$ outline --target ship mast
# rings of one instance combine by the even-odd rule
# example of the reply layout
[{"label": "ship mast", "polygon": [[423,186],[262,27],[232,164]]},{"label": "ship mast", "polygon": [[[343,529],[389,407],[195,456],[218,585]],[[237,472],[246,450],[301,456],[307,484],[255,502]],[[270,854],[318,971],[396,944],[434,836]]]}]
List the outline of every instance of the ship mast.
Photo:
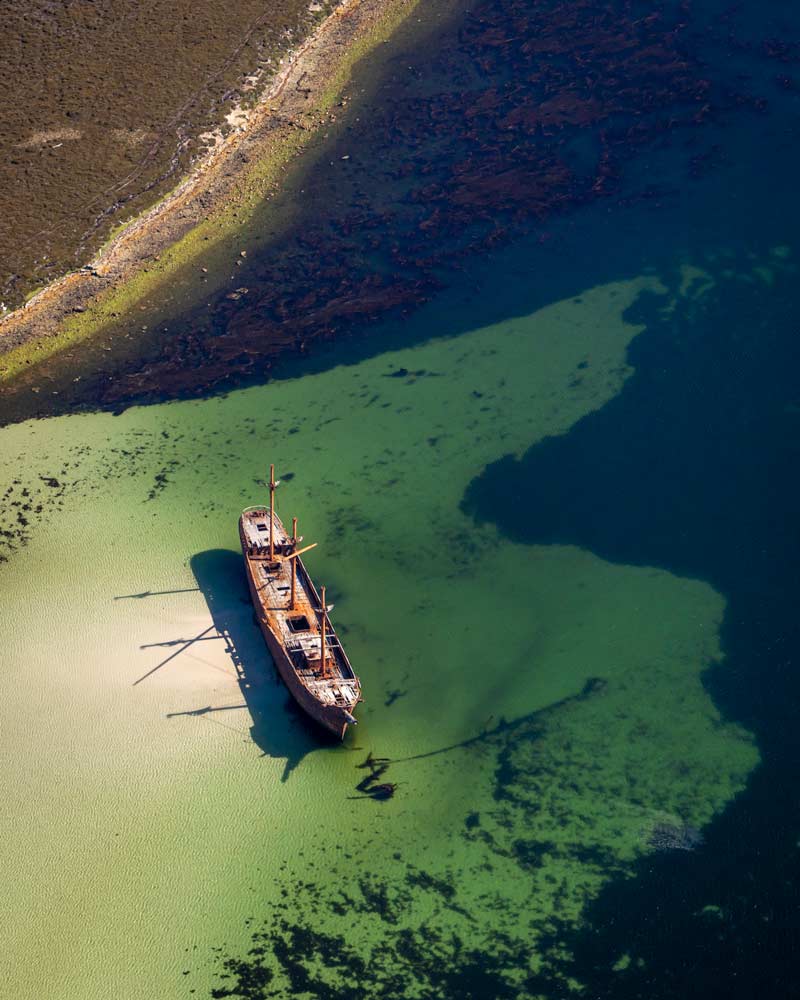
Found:
[{"label": "ship mast", "polygon": [[[290,610],[295,611],[296,587],[296,573],[297,559],[291,559],[291,578],[290,601]],[[297,517],[293,517],[292,522],[292,552],[294,553],[297,548],[297,525],[298,521]]]},{"label": "ship mast", "polygon": [[299,550],[296,547],[298,542],[303,540],[297,537],[297,517],[293,519],[293,532],[291,540],[293,552],[283,558],[292,564],[290,580],[291,580],[289,609],[293,611],[295,609],[296,589],[296,569],[297,561],[302,554],[316,547],[318,543],[312,543]]},{"label": "ship mast", "polygon": [[320,640],[321,652],[321,672],[324,677],[326,673],[326,622],[327,618],[326,595],[326,589],[324,585],[321,588],[321,636]]},{"label": "ship mast", "polygon": [[269,560],[271,564],[274,560],[274,495],[277,484],[274,477],[274,464],[270,464],[270,480],[269,484],[270,496],[270,504],[269,511],[270,515],[269,522]]}]

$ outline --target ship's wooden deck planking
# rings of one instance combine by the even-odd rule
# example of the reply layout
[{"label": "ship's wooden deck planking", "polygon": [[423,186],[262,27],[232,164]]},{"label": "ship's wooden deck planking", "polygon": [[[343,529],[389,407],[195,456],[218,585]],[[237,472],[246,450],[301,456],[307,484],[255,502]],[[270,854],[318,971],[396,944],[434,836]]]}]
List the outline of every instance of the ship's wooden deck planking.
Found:
[{"label": "ship's wooden deck planking", "polygon": [[[272,630],[280,635],[285,647],[290,650],[293,646],[305,652],[309,665],[297,669],[309,690],[325,704],[352,703],[359,694],[350,669],[342,657],[340,643],[330,620],[326,627],[326,668],[329,676],[320,677],[320,643],[319,600],[311,591],[310,580],[302,563],[297,568],[295,607],[290,611],[291,563],[279,555],[292,541],[276,516],[273,525],[273,542],[277,556],[277,567],[270,569],[268,556],[269,544],[269,510],[247,511],[244,519],[245,539],[261,554],[248,557],[256,570],[259,602]],[[306,618],[310,629],[297,633],[288,624],[290,618],[302,617]]]}]

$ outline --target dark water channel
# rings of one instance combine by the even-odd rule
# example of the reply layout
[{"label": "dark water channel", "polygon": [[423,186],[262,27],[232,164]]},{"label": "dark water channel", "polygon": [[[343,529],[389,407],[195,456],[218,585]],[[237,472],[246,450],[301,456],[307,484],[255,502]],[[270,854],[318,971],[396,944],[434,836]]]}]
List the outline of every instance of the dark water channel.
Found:
[{"label": "dark water channel", "polygon": [[[539,995],[562,996],[565,975],[573,976],[591,997],[791,996],[800,930],[796,794],[800,640],[796,610],[800,537],[796,522],[800,396],[798,377],[796,246],[798,206],[792,165],[797,147],[798,105],[794,83],[800,56],[795,17],[772,24],[709,4],[684,4],[678,12],[691,26],[682,34],[665,30],[665,37],[683,39],[708,85],[703,100],[727,95],[706,129],[697,121],[676,141],[664,133],[615,153],[614,164],[627,160],[609,204],[597,204],[598,162],[595,158],[581,192],[560,199],[553,181],[546,210],[516,203],[510,210],[517,224],[546,217],[554,235],[535,296],[540,303],[648,267],[671,289],[686,283],[685,264],[703,269],[691,279],[703,295],[687,295],[676,311],[665,311],[661,295],[641,295],[628,317],[646,328],[628,352],[635,374],[620,395],[563,435],[534,445],[521,459],[500,458],[469,486],[462,508],[480,523],[493,522],[515,543],[577,545],[616,563],[658,567],[710,582],[729,602],[722,633],[724,661],[705,675],[705,684],[725,716],[755,732],[763,761],[743,793],[686,849],[643,858],[634,877],[611,882],[587,911],[585,924],[554,927],[542,952],[564,950],[571,958],[549,964],[525,988]],[[417,955],[436,996],[517,996],[504,974],[515,958],[499,940],[497,955],[482,962],[462,955],[457,972],[432,978],[426,949]],[[504,291],[477,286],[476,315],[491,315],[505,306]],[[498,36],[520,29],[514,4],[494,4],[491,11],[504,19]],[[587,9],[581,4],[548,6],[547,14],[570,18]],[[494,152],[504,147],[496,119],[482,137]],[[310,950],[311,954],[339,954],[335,940]],[[601,34],[605,9],[594,7],[592,29]],[[532,86],[530,79],[504,82],[498,91]],[[391,995],[367,976],[367,995]],[[751,271],[756,260],[775,265],[759,277]],[[534,131],[537,142],[551,138],[541,120]],[[249,981],[248,966],[237,965],[241,987]],[[650,15],[664,29],[666,10]],[[532,190],[517,178],[511,191]],[[570,137],[574,154],[586,147]],[[334,346],[323,357],[342,358]]]},{"label": "dark water channel", "polygon": [[[535,445],[521,460],[501,459],[471,485],[463,505],[479,519],[493,519],[512,539],[538,544],[577,544],[615,562],[657,566],[712,582],[730,601],[723,629],[724,664],[706,674],[707,687],[726,716],[756,732],[763,762],[745,791],[705,833],[705,843],[691,854],[641,861],[636,879],[611,886],[590,909],[587,928],[565,934],[575,955],[575,974],[601,996],[753,996],[764,990],[781,997],[791,993],[800,927],[797,893],[798,866],[796,780],[800,694],[796,669],[800,645],[796,608],[800,539],[795,512],[800,463],[797,400],[796,278],[788,274],[766,292],[734,278],[720,280],[708,303],[694,315],[661,316],[655,301],[637,306],[647,330],[629,352],[636,374],[617,398],[579,423],[568,435]],[[616,955],[628,952],[635,960],[624,974],[612,970]]]}]

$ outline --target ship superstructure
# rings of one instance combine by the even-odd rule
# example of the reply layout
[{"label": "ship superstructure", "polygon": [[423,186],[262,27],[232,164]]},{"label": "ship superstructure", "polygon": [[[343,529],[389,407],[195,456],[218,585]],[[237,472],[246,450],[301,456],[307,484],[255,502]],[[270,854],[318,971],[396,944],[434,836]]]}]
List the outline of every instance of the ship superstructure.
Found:
[{"label": "ship superstructure", "polygon": [[241,513],[239,528],[248,581],[258,623],[280,675],[298,704],[314,719],[341,739],[349,726],[357,723],[353,713],[361,697],[360,682],[353,670],[329,617],[333,605],[326,605],[325,587],[318,592],[301,559],[303,553],[315,547],[316,543],[299,548],[302,539],[297,535],[297,518],[292,518],[292,533],[288,533],[275,511],[275,491],[279,484],[275,481],[274,466],[270,466],[269,507],[249,507]]}]

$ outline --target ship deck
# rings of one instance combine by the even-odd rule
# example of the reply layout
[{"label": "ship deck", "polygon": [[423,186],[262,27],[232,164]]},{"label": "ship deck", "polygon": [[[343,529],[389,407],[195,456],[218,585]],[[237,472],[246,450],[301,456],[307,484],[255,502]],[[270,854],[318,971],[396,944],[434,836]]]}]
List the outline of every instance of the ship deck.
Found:
[{"label": "ship deck", "polygon": [[275,557],[271,564],[269,558],[269,509],[253,508],[243,511],[241,523],[243,542],[258,601],[269,628],[291,660],[294,670],[305,686],[321,704],[354,706],[360,698],[360,686],[330,620],[326,626],[326,670],[322,672],[320,614],[321,600],[300,558],[293,560],[297,563],[295,603],[293,610],[289,608],[291,585],[291,560],[284,558],[292,549],[291,539],[277,515],[273,515],[273,538]]}]

